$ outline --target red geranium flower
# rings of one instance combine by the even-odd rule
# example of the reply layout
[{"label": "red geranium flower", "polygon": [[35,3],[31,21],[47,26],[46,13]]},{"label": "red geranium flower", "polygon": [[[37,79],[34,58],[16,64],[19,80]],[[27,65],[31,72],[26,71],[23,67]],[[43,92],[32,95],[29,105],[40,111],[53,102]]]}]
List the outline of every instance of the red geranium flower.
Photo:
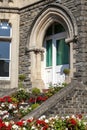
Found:
[{"label": "red geranium flower", "polygon": [[77,125],[77,121],[75,119],[71,118],[69,121],[73,126]]},{"label": "red geranium flower", "polygon": [[20,122],[16,122],[16,126],[17,125],[21,127],[24,125],[23,121],[18,121]]}]

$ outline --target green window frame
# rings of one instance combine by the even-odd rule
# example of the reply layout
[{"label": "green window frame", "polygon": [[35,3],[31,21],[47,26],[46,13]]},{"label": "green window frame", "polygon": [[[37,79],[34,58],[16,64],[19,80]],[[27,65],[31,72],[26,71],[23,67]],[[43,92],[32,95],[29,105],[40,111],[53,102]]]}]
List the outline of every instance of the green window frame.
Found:
[{"label": "green window frame", "polygon": [[48,40],[46,42],[46,67],[52,66],[52,39]]},{"label": "green window frame", "polygon": [[69,64],[69,54],[70,50],[69,52],[70,48],[69,45],[65,43],[65,39],[59,39],[61,40],[57,40],[56,43],[56,65]]}]

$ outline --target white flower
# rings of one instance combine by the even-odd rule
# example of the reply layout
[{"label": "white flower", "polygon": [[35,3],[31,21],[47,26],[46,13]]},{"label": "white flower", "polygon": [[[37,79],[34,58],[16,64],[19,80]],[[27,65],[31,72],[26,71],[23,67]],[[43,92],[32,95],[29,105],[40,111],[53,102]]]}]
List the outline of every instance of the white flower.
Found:
[{"label": "white flower", "polygon": [[18,113],[18,110],[14,110],[13,113]]},{"label": "white flower", "polygon": [[2,102],[1,107],[5,107],[5,104],[3,103]]},{"label": "white flower", "polygon": [[73,118],[76,118],[75,115],[70,116]]},{"label": "white flower", "polygon": [[9,109],[13,109],[13,104],[9,104]]},{"label": "white flower", "polygon": [[34,118],[32,117],[28,118],[32,121]]},{"label": "white flower", "polygon": [[67,116],[66,115],[66,119],[69,119],[71,117]]},{"label": "white flower", "polygon": [[9,116],[10,115],[5,115],[4,114],[3,119],[7,119]]},{"label": "white flower", "polygon": [[60,118],[56,115],[55,118],[56,119]]},{"label": "white flower", "polygon": [[9,122],[5,122],[5,125],[8,126],[9,124]]},{"label": "white flower", "polygon": [[46,121],[44,122],[49,123],[49,120],[47,119],[44,120]]},{"label": "white flower", "polygon": [[49,120],[54,120],[55,118],[54,117],[50,117]]},{"label": "white flower", "polygon": [[0,115],[3,115],[3,112],[4,111],[0,110]]},{"label": "white flower", "polygon": [[27,109],[31,110],[33,108],[30,107]]},{"label": "white flower", "polygon": [[46,118],[46,117],[47,116],[43,115],[38,119],[42,120]]},{"label": "white flower", "polygon": [[62,117],[60,118],[63,120],[66,118]]},{"label": "white flower", "polygon": [[20,106],[19,109],[24,109],[23,106]]},{"label": "white flower", "polygon": [[87,125],[87,122],[84,122],[84,125]]},{"label": "white flower", "polygon": [[27,124],[27,121],[23,121],[24,126],[28,125]]},{"label": "white flower", "polygon": [[31,127],[32,130],[36,130],[36,127],[34,126]]},{"label": "white flower", "polygon": [[14,124],[12,127],[14,130],[18,130],[20,128],[18,126]]}]

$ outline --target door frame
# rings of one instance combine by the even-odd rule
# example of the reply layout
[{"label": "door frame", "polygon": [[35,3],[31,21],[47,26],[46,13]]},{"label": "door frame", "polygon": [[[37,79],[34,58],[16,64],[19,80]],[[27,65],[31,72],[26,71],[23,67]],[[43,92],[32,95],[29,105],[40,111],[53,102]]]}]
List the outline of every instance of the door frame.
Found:
[{"label": "door frame", "polygon": [[[44,71],[42,72],[46,73],[45,69],[46,71],[48,69],[49,71],[52,67],[52,82],[54,85],[55,81],[55,75],[56,71],[55,73],[56,70],[55,69],[57,65],[56,64],[56,41],[62,39],[66,39],[67,34],[65,33],[67,32],[63,32],[55,34],[54,34],[50,36],[46,36],[45,40],[44,41],[44,59],[42,64],[44,64]],[[48,40],[52,40],[52,51],[53,49],[52,58],[52,66],[46,67],[46,41]],[[42,74],[42,78],[46,86],[46,82],[47,76],[46,78],[45,74]],[[67,44],[67,43],[66,42],[66,44]],[[54,65],[54,63],[55,63],[55,64]],[[42,66],[41,65],[41,67],[42,67]],[[48,85],[47,84],[47,86],[48,86]]]}]

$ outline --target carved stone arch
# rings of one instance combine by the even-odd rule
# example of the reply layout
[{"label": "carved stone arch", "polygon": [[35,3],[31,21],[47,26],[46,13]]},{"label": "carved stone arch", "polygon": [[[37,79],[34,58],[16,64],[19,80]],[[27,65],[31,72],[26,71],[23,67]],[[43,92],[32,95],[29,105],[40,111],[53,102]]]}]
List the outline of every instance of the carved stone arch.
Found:
[{"label": "carved stone arch", "polygon": [[[42,81],[41,80],[41,65],[40,61],[41,61],[40,55],[43,51],[43,50],[42,46],[45,34],[47,29],[52,23],[57,22],[61,23],[64,27],[67,33],[67,37],[66,42],[68,43],[72,43],[74,39],[77,35],[77,28],[75,18],[74,19],[73,15],[68,9],[61,5],[57,4],[58,5],[49,5],[37,16],[39,16],[36,20],[34,25],[31,31],[30,38],[28,44],[28,50],[32,53],[30,53],[32,61],[31,59],[31,79],[33,86],[39,86],[40,89],[43,85]],[[71,69],[73,68],[72,66],[74,65],[71,65]],[[70,64],[72,64],[71,62]],[[71,57],[72,59],[72,56]]]}]

